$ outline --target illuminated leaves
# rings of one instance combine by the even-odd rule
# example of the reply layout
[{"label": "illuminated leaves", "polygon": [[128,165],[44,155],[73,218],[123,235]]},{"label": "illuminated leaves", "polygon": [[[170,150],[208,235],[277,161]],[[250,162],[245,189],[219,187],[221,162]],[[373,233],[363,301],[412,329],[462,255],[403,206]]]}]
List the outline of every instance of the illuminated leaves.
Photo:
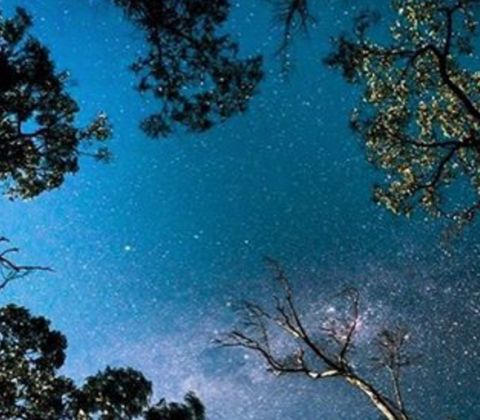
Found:
[{"label": "illuminated leaves", "polygon": [[367,37],[366,31],[355,30],[352,37],[343,36],[334,41],[334,50],[327,59],[327,64],[340,69],[348,82],[360,84],[364,88],[363,99],[352,115],[352,126],[364,142],[368,160],[386,173],[385,181],[374,189],[375,200],[394,213],[409,215],[415,208],[421,208],[433,216],[444,216],[461,223],[471,220],[480,205],[479,186],[480,148],[479,76],[463,58],[472,56],[472,38],[476,35],[477,23],[474,13],[479,11],[479,1],[464,0],[457,3],[432,1],[392,0],[392,7],[397,17],[389,26],[390,42],[386,44]]}]

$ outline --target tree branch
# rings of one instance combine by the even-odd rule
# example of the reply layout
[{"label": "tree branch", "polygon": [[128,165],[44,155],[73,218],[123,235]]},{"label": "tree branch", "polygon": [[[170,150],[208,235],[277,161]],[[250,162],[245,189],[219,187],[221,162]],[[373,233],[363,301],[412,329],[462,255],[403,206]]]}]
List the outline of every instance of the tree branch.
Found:
[{"label": "tree branch", "polygon": [[[37,271],[53,271],[51,268],[43,266],[29,265],[20,265],[13,262],[9,257],[12,254],[18,253],[19,249],[14,247],[10,247],[0,252],[0,275],[2,280],[0,282],[0,290],[4,289],[13,281],[24,277],[32,272]],[[0,237],[0,242],[9,243],[9,240],[5,237]]]},{"label": "tree branch", "polygon": [[[394,362],[383,363],[382,367],[389,369],[392,365],[395,373],[394,390],[394,402],[371,383],[357,374],[349,360],[348,353],[353,347],[360,320],[359,301],[359,293],[355,288],[347,289],[341,295],[350,301],[349,314],[346,319],[340,318],[331,321],[331,328],[322,327],[318,330],[333,338],[341,347],[328,349],[328,343],[320,346],[309,333],[303,323],[294,301],[294,295],[287,276],[278,262],[267,257],[266,262],[273,272],[275,282],[283,292],[283,297],[274,297],[274,316],[256,303],[243,302],[240,309],[243,316],[242,323],[244,329],[235,329],[219,338],[213,342],[222,347],[238,347],[256,352],[267,365],[267,370],[278,375],[287,374],[302,374],[313,380],[326,379],[332,377],[341,378],[367,396],[376,409],[388,420],[408,420],[400,388],[400,370],[407,365],[408,360],[403,352],[403,340],[394,341],[395,346],[389,348],[395,355]],[[271,327],[278,328],[292,338],[299,347],[292,353],[280,357],[285,344],[272,342],[269,331]],[[337,354],[332,358],[330,354]],[[381,356],[379,360],[384,360]]]}]

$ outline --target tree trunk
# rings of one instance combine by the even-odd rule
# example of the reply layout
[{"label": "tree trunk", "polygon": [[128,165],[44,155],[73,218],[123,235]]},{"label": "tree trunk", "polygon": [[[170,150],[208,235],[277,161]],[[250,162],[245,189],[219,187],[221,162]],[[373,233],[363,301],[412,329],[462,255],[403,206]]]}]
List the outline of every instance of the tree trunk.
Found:
[{"label": "tree trunk", "polygon": [[389,420],[408,420],[407,416],[402,413],[397,411],[373,386],[361,379],[354,375],[349,375],[345,377],[345,378],[349,384],[355,387],[368,396],[370,400],[377,410],[381,412],[384,417]]}]

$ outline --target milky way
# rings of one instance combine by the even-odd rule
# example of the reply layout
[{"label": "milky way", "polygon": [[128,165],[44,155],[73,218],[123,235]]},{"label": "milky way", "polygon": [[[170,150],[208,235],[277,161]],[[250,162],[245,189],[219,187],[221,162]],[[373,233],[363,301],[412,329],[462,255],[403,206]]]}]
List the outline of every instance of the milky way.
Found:
[{"label": "milky way", "polygon": [[66,372],[79,380],[106,365],[129,365],[143,370],[155,383],[157,395],[179,400],[187,390],[195,390],[206,404],[210,419],[377,419],[377,415],[363,398],[336,380],[320,382],[271,377],[254,356],[241,351],[216,349],[210,342],[221,331],[228,329],[233,320],[231,303],[243,297],[262,299],[262,287],[269,277],[261,258],[269,254],[283,263],[305,308],[328,299],[346,284],[360,288],[365,316],[362,346],[366,346],[376,330],[389,323],[400,322],[411,327],[412,342],[423,359],[406,376],[407,397],[412,411],[420,418],[477,419],[480,412],[480,370],[478,361],[480,309],[478,226],[473,226],[446,249],[438,245],[442,226],[430,220],[394,218],[371,201],[371,187],[378,176],[365,161],[363,152],[348,128],[348,116],[359,94],[321,64],[329,46],[329,37],[347,29],[356,2],[330,0],[316,11],[317,23],[308,38],[297,39],[291,53],[294,65],[287,81],[280,76],[278,59],[274,57],[279,31],[272,27],[269,3],[261,0],[237,2],[229,27],[241,42],[244,54],[261,52],[266,58],[267,77],[248,112],[203,135],[176,134],[163,141],[148,140],[137,126],[153,106],[133,90],[134,78],[127,67],[142,48],[142,38],[107,0],[2,0],[0,4],[7,13],[21,3],[34,15],[34,33],[50,47],[57,66],[72,73],[71,92],[79,100],[83,122],[100,111],[108,113],[116,130],[112,142],[113,162],[105,166],[85,159],[78,174],[69,178],[61,189],[26,203],[1,201],[3,220],[2,233],[21,247],[24,260],[51,265],[56,273],[35,275],[11,287],[1,298],[30,307],[34,313],[45,315],[69,338]]}]

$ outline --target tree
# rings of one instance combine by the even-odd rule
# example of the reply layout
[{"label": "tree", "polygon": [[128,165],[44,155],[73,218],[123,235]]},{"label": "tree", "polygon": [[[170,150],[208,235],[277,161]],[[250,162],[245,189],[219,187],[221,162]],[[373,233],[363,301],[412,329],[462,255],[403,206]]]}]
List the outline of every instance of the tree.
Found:
[{"label": "tree", "polygon": [[146,414],[145,420],[182,420],[186,419],[197,420],[205,420],[205,410],[203,405],[199,399],[192,393],[188,393],[185,397],[185,403],[168,403],[164,400],[162,400],[157,404],[149,409]]},{"label": "tree", "polygon": [[73,404],[76,412],[90,415],[95,418],[100,415],[105,419],[127,419],[136,417],[141,415],[148,403],[152,390],[152,385],[142,374],[130,368],[122,369],[115,369],[109,367],[93,376],[87,378],[83,386],[75,395]]},{"label": "tree", "polygon": [[107,148],[101,147],[95,152],[89,151],[89,146],[93,143],[106,141],[110,135],[110,129],[106,116],[102,113],[85,128],[78,128],[74,123],[79,110],[78,105],[65,89],[69,74],[56,72],[54,64],[46,47],[27,33],[33,21],[24,9],[18,8],[13,18],[5,18],[0,13],[0,139],[0,181],[4,182],[6,194],[11,198],[32,198],[45,191],[59,187],[63,182],[66,175],[78,171],[79,155],[86,154],[102,159],[108,158]]},{"label": "tree", "polygon": [[[276,375],[289,375],[300,374],[316,381],[338,378],[352,386],[367,397],[383,418],[391,420],[409,420],[403,397],[401,385],[402,372],[415,360],[408,350],[409,336],[407,329],[398,326],[390,329],[385,329],[378,334],[376,345],[378,349],[373,360],[376,366],[385,371],[391,384],[391,397],[363,375],[357,367],[358,360],[354,361],[352,356],[362,319],[360,309],[360,297],[358,291],[352,288],[347,289],[340,295],[343,305],[339,308],[329,307],[323,320],[316,326],[307,325],[302,314],[298,310],[291,285],[284,271],[275,260],[266,259],[273,271],[276,284],[282,295],[274,297],[274,310],[269,310],[255,302],[245,301],[239,306],[240,326],[215,341],[222,347],[240,347],[254,352],[264,360],[268,370]],[[314,312],[321,313],[321,302]]]},{"label": "tree", "polygon": [[[473,220],[480,207],[480,143],[479,72],[475,70],[474,40],[478,34],[478,17],[480,2],[475,0],[439,1],[391,0],[394,20],[386,29],[377,29],[374,36],[369,29],[377,20],[373,14],[363,13],[357,19],[353,34],[340,36],[334,40],[334,49],[325,62],[341,70],[345,79],[363,87],[362,101],[352,116],[352,126],[364,144],[368,160],[386,174],[384,184],[375,187],[374,196],[376,201],[395,213],[408,215],[418,208],[435,217],[444,217],[463,225]],[[389,42],[379,42],[379,37]]]},{"label": "tree", "polygon": [[167,0],[163,1],[151,0],[113,0],[134,23],[145,32],[149,51],[132,65],[132,70],[139,76],[138,90],[160,101],[160,110],[142,121],[141,127],[151,137],[166,136],[172,132],[175,125],[183,126],[194,132],[203,132],[218,123],[246,110],[249,102],[262,78],[262,60],[258,56],[245,59],[238,58],[239,45],[227,34],[219,34],[219,29],[227,20],[230,8],[230,0],[214,0],[210,1],[192,0]]},{"label": "tree", "polygon": [[282,70],[285,74],[290,66],[289,53],[289,49],[295,35],[298,32],[308,33],[309,25],[316,22],[310,10],[310,2],[307,0],[269,0],[273,7],[274,11],[274,23],[280,26],[282,31],[282,35],[280,44],[277,50],[277,55],[281,57]]},{"label": "tree", "polygon": [[0,310],[0,387],[2,394],[0,401],[0,417],[7,419],[48,419],[61,418],[64,402],[64,396],[69,394],[73,388],[73,382],[61,376],[56,376],[56,370],[61,367],[65,359],[66,340],[62,335],[54,331],[50,331],[48,323],[45,319],[31,317],[25,309],[10,305]]},{"label": "tree", "polygon": [[113,368],[109,367],[93,376],[87,378],[83,386],[77,386],[73,380],[58,373],[66,358],[67,341],[64,335],[50,328],[50,322],[44,318],[32,316],[27,309],[13,305],[9,305],[0,309],[0,418],[5,419],[53,420],[64,419],[87,420],[92,419],[113,420],[141,418],[148,420],[201,420],[205,419],[203,405],[194,394],[187,394],[185,404],[168,404],[162,399],[158,404],[150,406],[152,384],[141,373],[130,368]]}]

